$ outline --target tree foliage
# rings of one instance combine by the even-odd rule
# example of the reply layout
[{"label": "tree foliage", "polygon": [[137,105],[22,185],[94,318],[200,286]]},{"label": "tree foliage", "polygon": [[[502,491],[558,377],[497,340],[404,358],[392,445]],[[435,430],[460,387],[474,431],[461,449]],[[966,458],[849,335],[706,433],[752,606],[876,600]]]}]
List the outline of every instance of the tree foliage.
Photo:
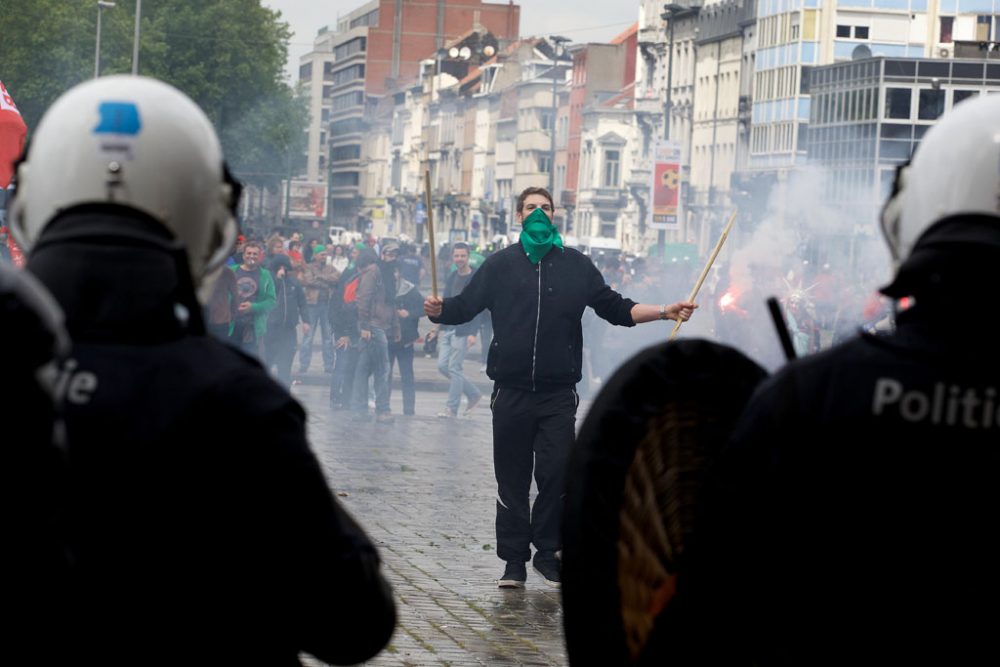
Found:
[{"label": "tree foliage", "polygon": [[[142,4],[139,74],[164,80],[180,89],[197,102],[216,126],[233,172],[256,175],[249,180],[272,185],[287,171],[287,155],[301,153],[309,114],[282,78],[290,31],[278,13],[262,6],[260,0],[148,0]],[[97,0],[0,0],[0,75],[19,106],[30,132],[46,109],[65,90],[93,76],[97,13]],[[101,71],[103,75],[131,72],[135,0],[117,0],[117,6],[102,10]]]}]

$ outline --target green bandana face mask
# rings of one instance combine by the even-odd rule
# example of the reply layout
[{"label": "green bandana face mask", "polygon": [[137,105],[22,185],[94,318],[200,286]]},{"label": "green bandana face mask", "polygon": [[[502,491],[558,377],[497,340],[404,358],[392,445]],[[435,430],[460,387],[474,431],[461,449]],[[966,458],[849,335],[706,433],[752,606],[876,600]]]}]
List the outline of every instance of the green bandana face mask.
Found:
[{"label": "green bandana face mask", "polygon": [[549,218],[542,209],[535,209],[523,222],[519,240],[528,257],[532,264],[538,264],[553,246],[563,248],[563,243],[556,226],[552,224]]}]

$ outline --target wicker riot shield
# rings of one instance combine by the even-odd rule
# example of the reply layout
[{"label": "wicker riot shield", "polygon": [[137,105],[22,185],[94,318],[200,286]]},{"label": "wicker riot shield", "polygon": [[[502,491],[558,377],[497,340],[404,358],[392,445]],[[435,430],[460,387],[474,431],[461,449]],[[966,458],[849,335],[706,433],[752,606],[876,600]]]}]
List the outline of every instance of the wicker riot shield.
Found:
[{"label": "wicker riot shield", "polygon": [[582,427],[569,463],[564,517],[563,594],[566,641],[572,665],[627,665],[639,663],[656,619],[670,602],[681,556],[694,528],[693,516],[706,465],[724,445],[751,392],[767,374],[762,368],[734,348],[702,340],[684,340],[651,347],[624,363],[599,394]]}]

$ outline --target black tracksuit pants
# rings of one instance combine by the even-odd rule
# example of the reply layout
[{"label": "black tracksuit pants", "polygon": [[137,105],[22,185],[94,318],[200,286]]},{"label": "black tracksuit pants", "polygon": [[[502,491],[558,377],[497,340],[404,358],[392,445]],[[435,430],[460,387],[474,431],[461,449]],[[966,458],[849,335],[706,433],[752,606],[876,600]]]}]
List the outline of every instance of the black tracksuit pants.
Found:
[{"label": "black tracksuit pants", "polygon": [[[493,413],[494,464],[498,488],[496,527],[498,556],[505,561],[527,562],[531,556],[529,545],[533,543],[538,552],[554,552],[561,549],[561,520],[567,458],[575,437],[575,416],[579,398],[572,387],[546,392],[533,392],[497,386],[490,400]],[[529,494],[533,471],[539,492],[533,508],[529,508]]]}]

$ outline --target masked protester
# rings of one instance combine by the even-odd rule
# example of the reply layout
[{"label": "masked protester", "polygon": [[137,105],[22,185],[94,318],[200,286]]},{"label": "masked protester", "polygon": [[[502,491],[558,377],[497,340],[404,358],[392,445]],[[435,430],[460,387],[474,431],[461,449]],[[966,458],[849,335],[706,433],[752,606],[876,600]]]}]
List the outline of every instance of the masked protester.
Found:
[{"label": "masked protester", "polygon": [[335,500],[306,439],[304,410],[252,358],[206,335],[196,290],[210,294],[211,275],[222,268],[238,234],[234,214],[240,190],[224,166],[219,142],[208,118],[190,99],[168,85],[147,78],[114,76],[83,83],[61,96],[44,116],[18,174],[19,187],[11,212],[11,229],[30,252],[28,268],[52,293],[64,311],[73,346],[62,373],[68,453],[68,521],[74,556],[74,587],[79,597],[68,607],[73,633],[58,640],[74,649],[73,664],[297,664],[300,651],[335,664],[354,664],[378,654],[393,630],[395,609],[372,543]]},{"label": "masked protester", "polygon": [[278,254],[270,259],[269,268],[274,280],[276,299],[276,307],[270,311],[265,342],[265,364],[268,370],[273,370],[280,383],[287,389],[292,386],[291,369],[297,346],[297,327],[301,323],[304,331],[308,331],[310,325],[305,315],[306,307],[306,298],[302,287],[294,275],[291,258],[283,254]]},{"label": "masked protester", "polygon": [[[664,319],[689,319],[695,304],[639,305],[609,288],[590,260],[576,250],[565,248],[557,228],[551,222],[554,206],[551,195],[543,188],[528,188],[518,196],[517,215],[522,227],[520,242],[490,256],[459,295],[444,299],[430,297],[425,300],[425,312],[434,323],[456,325],[471,321],[486,308],[491,312],[494,330],[486,371],[495,384],[492,396],[495,471],[498,485],[496,512],[497,554],[507,565],[497,585],[503,588],[524,588],[531,543],[536,548],[532,566],[552,586],[560,583],[560,521],[566,459],[573,440],[578,397],[574,386],[581,380],[582,356],[581,318],[588,305],[610,323],[625,326]],[[533,508],[529,508],[529,492],[533,469],[539,492]]]},{"label": "masked protester", "polygon": [[993,272],[1000,262],[1000,98],[987,96],[963,102],[927,131],[910,164],[898,171],[895,188],[881,217],[896,273],[882,294],[915,304],[896,313],[894,331],[880,335],[860,334],[833,349],[791,363],[757,389],[709,486],[699,549],[691,558],[698,575],[677,583],[687,607],[679,606],[663,644],[674,657],[685,643],[697,664],[985,664],[997,661],[995,634],[1000,614],[991,603],[1000,593],[1000,538],[994,526],[1000,511],[1000,399],[1000,356],[992,323]]}]

